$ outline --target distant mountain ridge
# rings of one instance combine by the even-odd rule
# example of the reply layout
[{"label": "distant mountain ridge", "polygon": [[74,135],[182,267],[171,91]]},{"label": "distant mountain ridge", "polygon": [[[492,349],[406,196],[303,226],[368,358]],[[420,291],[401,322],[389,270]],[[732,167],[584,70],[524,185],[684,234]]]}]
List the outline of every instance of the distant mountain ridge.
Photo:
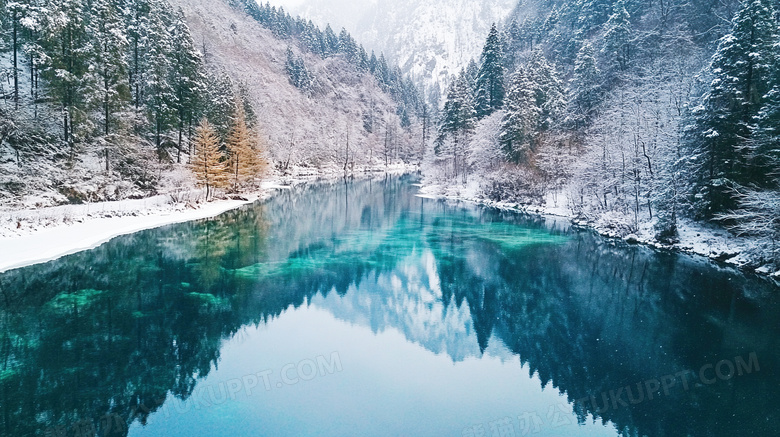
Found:
[{"label": "distant mountain ridge", "polygon": [[492,23],[503,21],[518,3],[514,0],[437,0],[422,2],[410,0],[390,1],[374,0],[356,3],[344,0],[306,0],[302,4],[289,7],[291,13],[302,15],[322,24],[329,23],[336,29],[344,27],[368,47],[383,51],[401,66],[403,72],[409,74],[426,83],[436,82],[445,83],[449,75],[455,75],[473,59],[478,59],[486,36]]}]

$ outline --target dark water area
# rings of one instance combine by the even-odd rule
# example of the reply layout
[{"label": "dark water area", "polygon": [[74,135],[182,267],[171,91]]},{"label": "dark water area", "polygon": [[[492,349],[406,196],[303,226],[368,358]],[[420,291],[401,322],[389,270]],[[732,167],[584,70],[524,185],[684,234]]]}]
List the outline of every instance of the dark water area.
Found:
[{"label": "dark water area", "polygon": [[116,238],[93,250],[0,274],[0,436],[525,436],[771,436],[780,435],[780,359],[780,303],[777,289],[764,281],[700,259],[617,242],[569,226],[565,220],[524,215],[478,206],[418,197],[412,176],[317,184],[284,190],[269,200],[210,219],[159,228]]}]

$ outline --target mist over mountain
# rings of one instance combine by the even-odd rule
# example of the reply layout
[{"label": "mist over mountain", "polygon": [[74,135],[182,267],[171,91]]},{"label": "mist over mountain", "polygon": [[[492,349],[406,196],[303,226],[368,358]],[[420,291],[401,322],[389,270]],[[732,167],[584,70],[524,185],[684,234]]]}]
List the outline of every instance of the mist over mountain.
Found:
[{"label": "mist over mountain", "polygon": [[456,74],[473,59],[478,60],[484,39],[492,23],[504,20],[517,4],[516,0],[435,0],[431,1],[401,0],[397,1],[375,0],[356,2],[344,0],[277,0],[271,4],[282,6],[294,15],[301,15],[321,25],[329,24],[337,31],[343,26],[368,48],[383,51],[394,61],[401,66],[401,70],[426,83],[435,82],[445,82],[449,75]]}]

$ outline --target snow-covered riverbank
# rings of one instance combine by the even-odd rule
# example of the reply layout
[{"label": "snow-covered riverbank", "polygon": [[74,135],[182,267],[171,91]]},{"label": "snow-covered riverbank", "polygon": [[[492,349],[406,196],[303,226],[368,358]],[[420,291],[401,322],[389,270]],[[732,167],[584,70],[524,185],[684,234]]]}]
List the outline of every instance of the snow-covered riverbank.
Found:
[{"label": "snow-covered riverbank", "polygon": [[679,220],[678,225],[678,242],[672,245],[665,244],[656,240],[654,229],[650,223],[640,223],[639,229],[633,232],[627,231],[630,225],[624,222],[623,218],[605,215],[596,220],[578,220],[569,206],[564,192],[556,196],[548,194],[543,205],[531,205],[493,201],[480,196],[475,187],[464,187],[460,190],[436,185],[420,185],[420,196],[475,203],[497,208],[533,214],[558,216],[570,219],[574,225],[589,228],[606,237],[625,240],[630,243],[641,243],[658,249],[675,251],[706,257],[716,262],[724,263],[738,269],[750,271],[768,277],[780,285],[780,270],[775,271],[767,266],[761,266],[757,269],[748,267],[756,264],[748,255],[749,249],[757,243],[748,238],[734,236],[724,229],[689,220]]},{"label": "snow-covered riverbank", "polygon": [[0,272],[58,258],[62,256],[93,248],[117,236],[170,224],[212,217],[268,196],[273,190],[275,183],[266,183],[261,191],[243,196],[244,200],[223,199],[205,203],[173,203],[169,196],[157,196],[147,199],[60,206],[35,210],[11,211],[0,212]]},{"label": "snow-covered riverbank", "polygon": [[[276,191],[301,183],[323,179],[343,178],[343,171],[303,169],[296,168],[290,176],[272,176],[255,192],[241,194],[240,198],[228,198],[205,202],[200,201],[202,194],[197,191],[189,192],[184,196],[159,195],[145,199],[70,205],[24,210],[0,209],[0,272],[52,260],[70,254],[96,247],[115,237],[166,225],[213,217],[230,210],[268,198]],[[385,172],[397,174],[415,171],[416,167],[396,165],[396,166],[356,170],[353,176],[362,177]]]},{"label": "snow-covered riverbank", "polygon": [[[174,202],[169,194],[144,199],[94,203],[21,210],[0,210],[0,272],[58,258],[66,255],[93,248],[117,236],[171,224],[213,217],[232,209],[270,197],[276,190],[288,188],[293,185],[322,179],[333,179],[343,177],[341,172],[306,169],[295,169],[292,176],[275,176],[266,181],[258,191],[241,195],[240,199],[221,199],[205,203],[198,201],[197,192],[186,197],[190,200]],[[498,208],[528,213],[559,216],[571,219],[575,225],[586,226],[607,237],[617,238],[658,248],[703,256],[742,269],[752,262],[746,254],[753,243],[750,239],[736,237],[722,229],[691,221],[682,221],[679,225],[679,242],[671,246],[656,241],[650,224],[642,225],[637,232],[625,233],[626,223],[604,217],[594,222],[576,221],[564,195],[548,196],[544,205],[524,205],[507,202],[497,202],[482,198],[472,190],[453,191],[442,187],[426,185],[420,188],[420,196],[477,203]],[[755,271],[780,282],[780,271],[773,272],[767,268],[760,268]],[[413,166],[392,166],[387,172],[397,174],[415,171]],[[384,173],[385,168],[355,171],[355,177],[369,177],[377,172]]]}]

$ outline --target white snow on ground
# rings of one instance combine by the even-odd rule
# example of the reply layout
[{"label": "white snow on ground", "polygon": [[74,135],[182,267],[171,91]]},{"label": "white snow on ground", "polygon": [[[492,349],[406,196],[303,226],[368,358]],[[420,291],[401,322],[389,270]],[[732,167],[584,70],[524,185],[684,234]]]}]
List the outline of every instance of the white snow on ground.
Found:
[{"label": "white snow on ground", "polygon": [[[263,183],[259,191],[241,195],[241,200],[223,199],[201,203],[202,193],[198,191],[176,196],[179,201],[173,201],[171,195],[163,195],[137,200],[128,200],[21,210],[0,209],[0,272],[56,259],[63,256],[96,247],[117,236],[171,224],[213,217],[232,209],[270,197],[275,190],[288,188],[292,185],[320,178],[343,177],[343,169],[310,169],[294,168],[288,175],[276,176]],[[388,167],[364,168],[354,172],[356,176],[379,172],[398,174],[416,171],[416,166],[393,165]]]},{"label": "white snow on ground", "polygon": [[[641,223],[637,232],[626,232],[631,227],[624,217],[605,214],[596,222],[578,221],[570,207],[566,191],[555,194],[547,194],[543,205],[520,204],[508,202],[498,202],[487,199],[470,185],[462,186],[421,185],[419,197],[471,202],[506,210],[568,218],[576,225],[589,227],[605,237],[622,239],[632,243],[641,243],[660,249],[673,250],[694,255],[698,255],[742,269],[746,267],[752,262],[746,254],[756,243],[750,239],[735,236],[724,229],[688,220],[678,220],[678,242],[671,246],[658,241],[651,223]],[[767,265],[751,271],[766,276],[780,284],[780,271],[773,272]]]},{"label": "white snow on ground", "polygon": [[[98,203],[87,205],[72,205],[50,208],[39,211],[26,211],[14,213],[0,213],[0,272],[58,258],[65,255],[96,247],[114,237],[169,224],[212,217],[234,208],[257,200],[265,191],[248,197],[244,200],[221,200],[200,204],[178,204],[168,203],[163,195],[148,199]],[[12,229],[14,222],[18,223],[18,229]]]},{"label": "white snow on ground", "polygon": [[571,218],[573,214],[569,206],[567,194],[563,191],[556,194],[547,194],[544,205],[519,204],[511,202],[499,202],[486,199],[481,192],[479,181],[470,181],[466,186],[458,185],[449,186],[435,185],[420,185],[420,192],[417,196],[432,199],[439,198],[477,203],[501,209],[514,210],[523,212]]}]

